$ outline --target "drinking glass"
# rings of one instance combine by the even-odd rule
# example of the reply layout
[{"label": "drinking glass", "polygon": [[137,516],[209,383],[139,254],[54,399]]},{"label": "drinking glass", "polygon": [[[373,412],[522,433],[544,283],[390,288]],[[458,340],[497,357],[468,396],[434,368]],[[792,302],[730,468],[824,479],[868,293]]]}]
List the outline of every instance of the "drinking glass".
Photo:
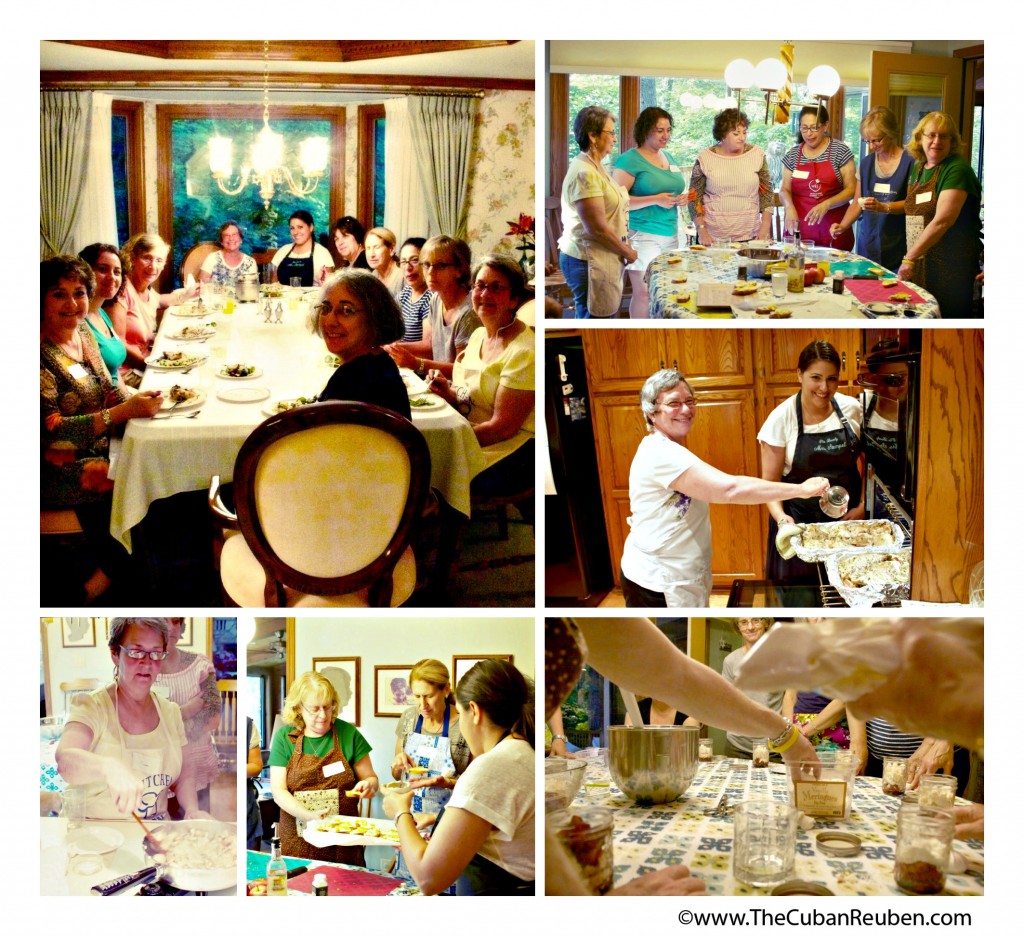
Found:
[{"label": "drinking glass", "polygon": [[790,805],[769,800],[760,800],[739,803],[734,810],[733,874],[738,881],[757,887],[771,886],[793,878],[795,866],[795,845],[798,811]]},{"label": "drinking glass", "polygon": [[788,288],[788,274],[785,272],[773,272],[771,276],[771,285],[772,295],[777,298],[785,298]]}]

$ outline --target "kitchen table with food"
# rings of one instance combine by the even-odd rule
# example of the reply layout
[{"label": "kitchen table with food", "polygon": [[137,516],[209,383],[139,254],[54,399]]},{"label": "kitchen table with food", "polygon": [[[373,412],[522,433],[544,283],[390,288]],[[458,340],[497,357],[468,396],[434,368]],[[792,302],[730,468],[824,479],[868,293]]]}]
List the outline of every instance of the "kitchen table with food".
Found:
[{"label": "kitchen table with food", "polygon": [[[143,520],[152,502],[185,491],[205,490],[214,474],[228,481],[233,475],[235,459],[244,440],[263,419],[292,406],[314,402],[339,362],[306,327],[308,310],[319,291],[274,287],[278,295],[262,297],[259,303],[240,303],[231,310],[190,303],[168,309],[159,329],[141,387],[164,392],[164,409],[151,420],[131,420],[113,458],[114,481],[111,534],[131,549],[131,528]],[[456,511],[469,515],[469,481],[484,468],[484,458],[469,421],[428,389],[414,373],[403,371],[415,426],[423,433],[431,455],[431,484]]]},{"label": "kitchen table with food", "polygon": [[[287,887],[289,896],[312,896],[315,887],[314,880],[321,875],[325,879],[317,884],[327,889],[327,896],[414,896],[420,893],[413,882],[383,871],[311,859],[295,858],[285,856],[284,861],[288,871]],[[266,868],[270,854],[249,850],[246,856],[246,888],[248,896],[266,896]]]},{"label": "kitchen table with food", "polygon": [[43,817],[40,821],[40,891],[41,895],[100,896],[138,895],[155,896],[182,893],[232,896],[237,893],[236,824],[206,820],[191,820],[176,822],[148,822],[147,827],[165,854],[154,858],[154,849],[146,845],[143,829],[133,820],[69,820],[63,817]]},{"label": "kitchen table with food", "polygon": [[[850,318],[888,321],[940,317],[940,311],[933,295],[914,285],[898,280],[896,274],[855,253],[817,246],[805,253],[801,291],[772,292],[772,272],[789,275],[782,244],[761,242],[712,246],[692,245],[689,249],[669,251],[658,256],[648,267],[651,318],[669,319],[704,318],[795,319]],[[843,274],[843,290],[834,293],[833,287],[839,271]],[[745,279],[739,279],[741,267],[746,269]]]},{"label": "kitchen table with food", "polygon": [[[578,792],[570,800],[557,780],[558,771],[546,778],[548,809],[570,802],[568,809],[548,814],[547,821],[576,855],[588,880],[605,868],[616,886],[671,865],[687,865],[694,876],[703,878],[709,895],[768,895],[774,885],[757,887],[738,881],[734,874],[735,806],[748,801],[790,803],[790,776],[784,764],[755,768],[751,761],[718,757],[699,762],[692,780],[677,800],[642,806],[622,792],[604,763],[607,751],[591,751]],[[795,862],[791,878],[841,896],[906,894],[895,882],[897,816],[903,797],[884,794],[880,778],[854,777],[852,795],[845,808],[839,796],[839,811],[848,813],[847,818],[804,818],[795,833]],[[976,895],[984,891],[984,849],[982,841],[954,842],[954,860],[963,859],[946,870],[943,894]],[[602,817],[611,818],[611,858],[603,854],[608,842],[595,841],[590,831],[599,828]],[[803,893],[823,891],[804,888]]]}]

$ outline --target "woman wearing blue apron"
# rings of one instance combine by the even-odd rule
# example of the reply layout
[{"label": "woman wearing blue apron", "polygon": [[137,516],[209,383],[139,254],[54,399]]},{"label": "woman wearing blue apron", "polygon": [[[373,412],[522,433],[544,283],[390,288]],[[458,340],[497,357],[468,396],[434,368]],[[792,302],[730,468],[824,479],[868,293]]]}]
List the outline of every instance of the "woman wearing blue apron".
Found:
[{"label": "woman wearing blue apron", "polygon": [[[849,493],[848,510],[839,520],[864,519],[863,486],[859,467],[861,406],[856,398],[837,393],[841,358],[834,346],[825,341],[814,341],[802,350],[798,363],[799,393],[774,409],[759,432],[763,478],[798,483],[810,477],[827,477],[832,484],[844,487]],[[822,523],[835,521],[821,510],[817,498],[768,503],[770,517],[765,575],[768,580],[804,581],[818,585],[816,567],[797,558],[783,560],[774,542],[781,523]]]},{"label": "woman wearing blue apron", "polygon": [[322,284],[334,268],[334,262],[328,250],[316,242],[313,216],[305,210],[298,210],[292,214],[289,220],[289,231],[292,238],[292,243],[281,248],[276,252],[272,260],[273,271],[272,275],[273,281],[289,286],[293,279],[299,278],[301,287],[309,287]]}]

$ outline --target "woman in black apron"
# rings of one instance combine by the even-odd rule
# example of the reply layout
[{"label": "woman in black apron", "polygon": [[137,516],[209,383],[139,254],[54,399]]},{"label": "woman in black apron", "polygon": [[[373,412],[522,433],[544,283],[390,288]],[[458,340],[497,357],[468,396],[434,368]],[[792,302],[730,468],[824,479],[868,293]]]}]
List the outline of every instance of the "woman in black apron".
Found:
[{"label": "woman in black apron", "polygon": [[[757,436],[761,443],[762,475],[765,479],[799,483],[810,477],[821,476],[849,491],[849,506],[843,520],[864,519],[863,486],[858,462],[860,453],[860,403],[854,398],[836,394],[841,358],[834,346],[827,342],[814,341],[802,350],[798,363],[799,393],[775,409]],[[769,503],[770,518],[765,573],[767,579],[819,583],[815,567],[797,558],[783,560],[774,543],[780,523],[821,523],[835,521],[820,509],[818,500],[811,498]]]},{"label": "woman in black apron", "polygon": [[274,281],[288,286],[297,277],[302,287],[310,287],[321,284],[325,281],[326,277],[335,267],[328,251],[316,242],[313,216],[305,210],[298,210],[289,217],[289,230],[293,243],[275,254],[273,264],[275,268],[273,273]]}]

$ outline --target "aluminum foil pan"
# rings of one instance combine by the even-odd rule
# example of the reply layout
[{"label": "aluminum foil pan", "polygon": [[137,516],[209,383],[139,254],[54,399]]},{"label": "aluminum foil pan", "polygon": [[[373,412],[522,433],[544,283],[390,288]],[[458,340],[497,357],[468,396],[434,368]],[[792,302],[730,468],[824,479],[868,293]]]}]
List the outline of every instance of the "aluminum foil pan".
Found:
[{"label": "aluminum foil pan", "polygon": [[[886,553],[898,550],[904,546],[906,538],[903,528],[898,524],[889,520],[874,520],[870,521],[839,521],[812,525],[824,529],[846,527],[857,524],[879,524],[889,527],[892,531],[894,540],[892,544],[859,547],[847,545],[842,545],[832,549],[808,548],[803,545],[804,536],[802,533],[794,537],[791,542],[799,558],[807,562],[823,562],[827,557],[842,553],[855,552]],[[804,524],[805,528],[813,524]]]},{"label": "aluminum foil pan", "polygon": [[[852,588],[843,583],[839,570],[839,563],[844,557],[852,555],[862,555],[866,552],[873,554],[884,554],[873,548],[862,550],[849,550],[845,552],[829,554],[824,561],[828,581],[850,607],[860,607],[871,606],[882,601],[889,602],[901,601],[910,598],[910,582],[871,585]],[[900,550],[888,549],[885,553],[905,553],[909,565],[911,549]]]}]

